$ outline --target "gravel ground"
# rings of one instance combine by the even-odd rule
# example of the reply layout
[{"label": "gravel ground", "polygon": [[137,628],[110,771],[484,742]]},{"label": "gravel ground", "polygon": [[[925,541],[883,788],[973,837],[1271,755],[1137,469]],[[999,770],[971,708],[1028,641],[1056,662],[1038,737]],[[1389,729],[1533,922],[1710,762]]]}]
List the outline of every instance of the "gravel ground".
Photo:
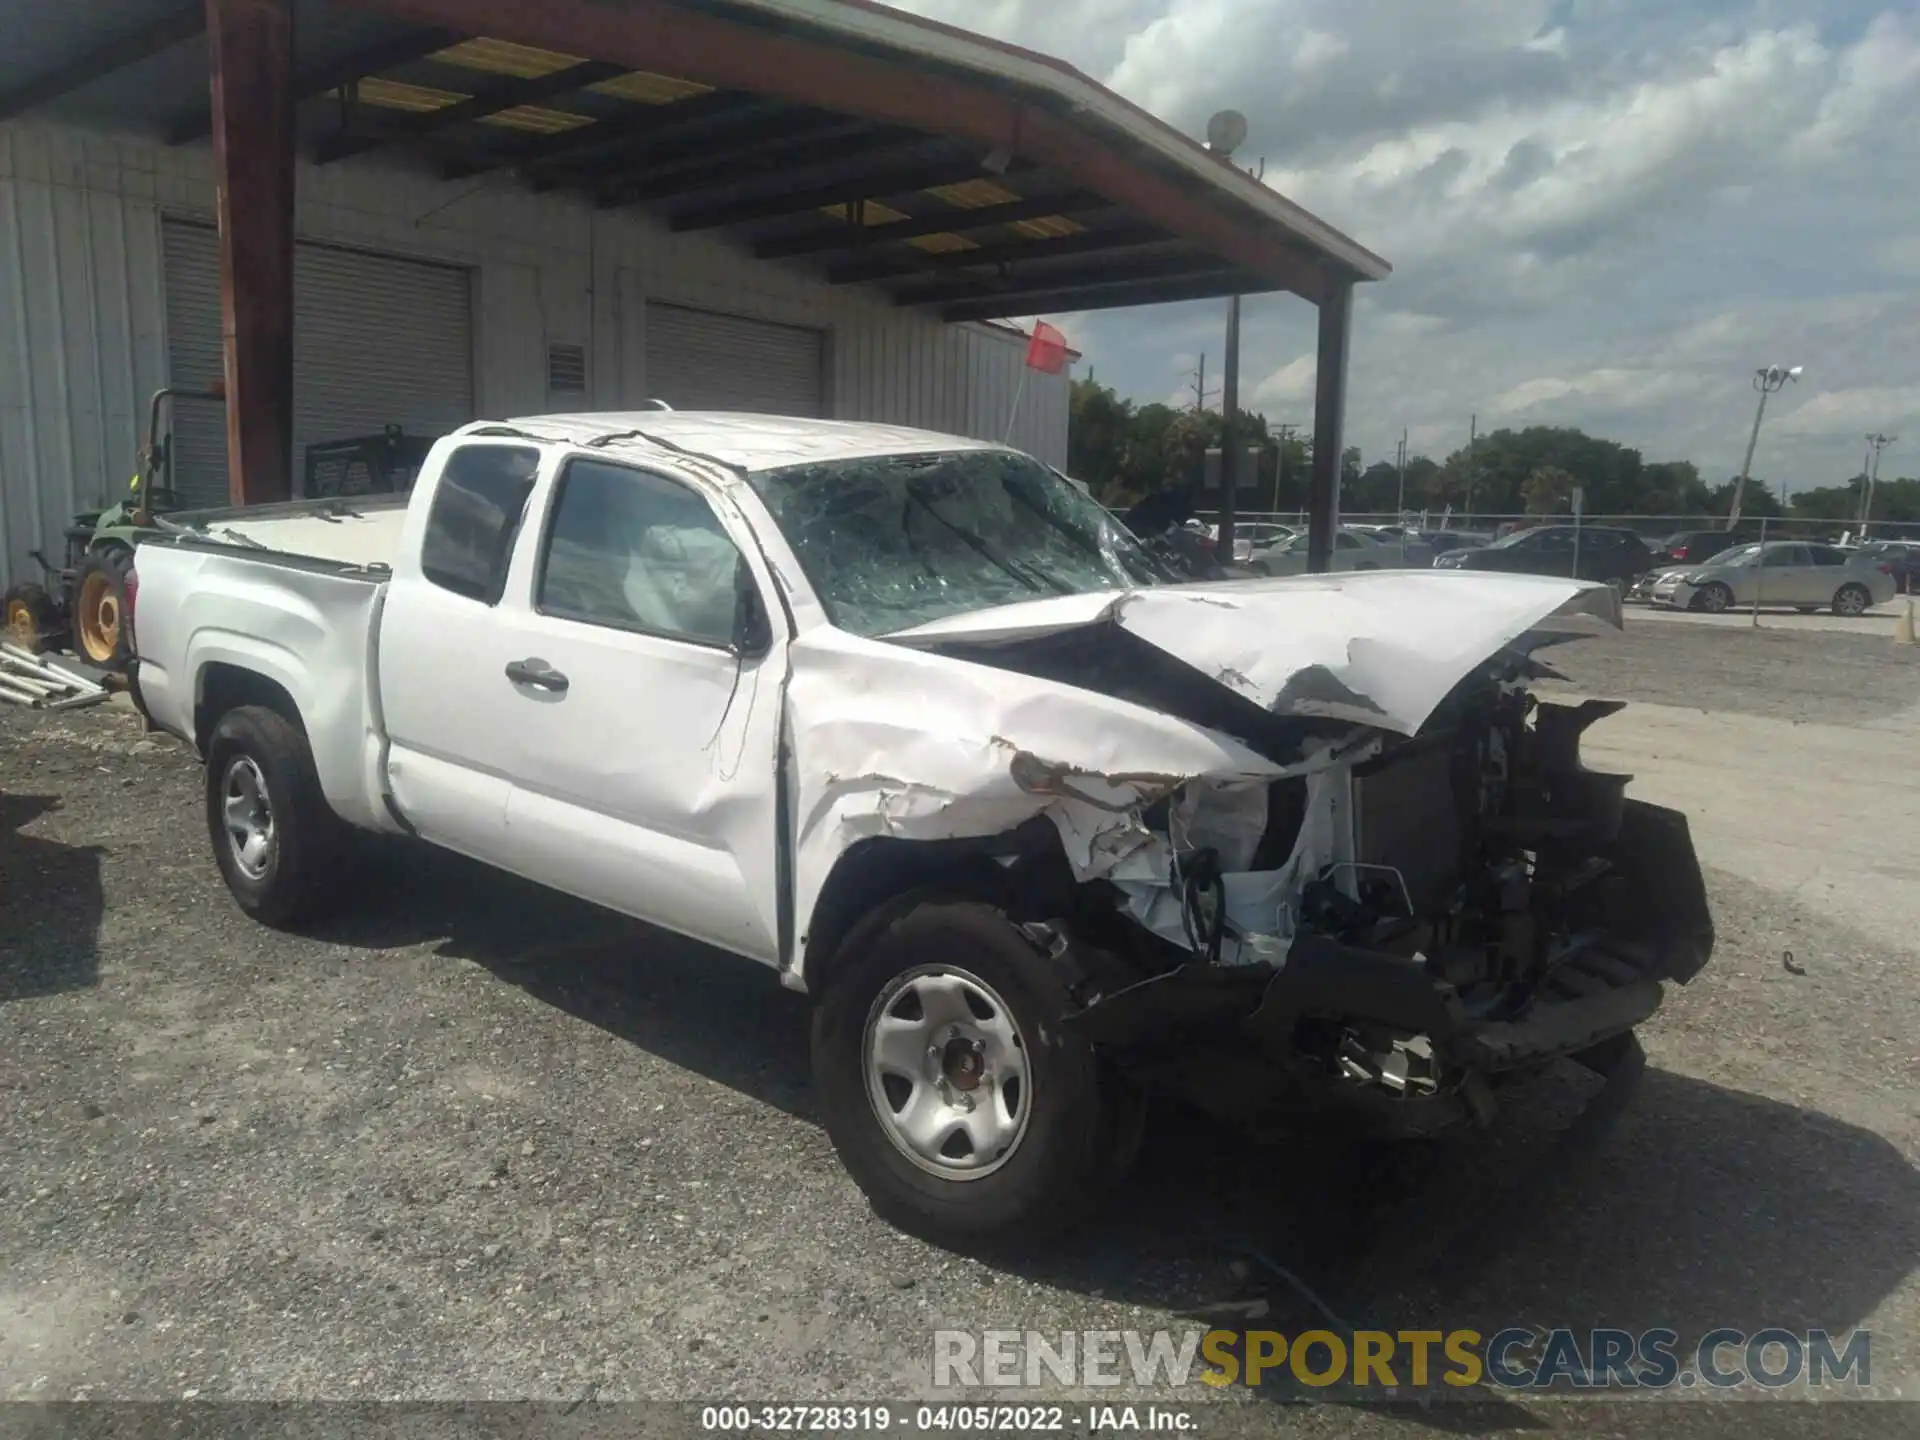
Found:
[{"label": "gravel ground", "polygon": [[1920,701],[1920,648],[1899,647],[1883,637],[1764,628],[1749,630],[1643,619],[1629,610],[1625,634],[1567,645],[1545,652],[1542,658],[1583,692],[1631,700],[1805,722],[1857,725],[1905,712]]},{"label": "gravel ground", "polygon": [[[1648,1074],[1614,1133],[1577,1168],[1542,1164],[1597,1082],[1572,1068],[1541,1082],[1538,1109],[1379,1174],[1337,1139],[1258,1147],[1169,1116],[1156,1119],[1139,1173],[1099,1223],[1037,1261],[965,1259],[901,1236],[871,1217],[809,1110],[802,1001],[759,970],[435,853],[395,846],[372,857],[356,915],[320,936],[288,937],[242,920],[208,859],[197,768],[186,750],[109,707],[55,717],[0,710],[0,1210],[0,1399],[893,1399],[926,1395],[933,1328],[1176,1329],[1207,1319],[1299,1330],[1322,1320],[1272,1265],[1289,1268],[1347,1323],[1397,1329],[1528,1325],[1874,1329],[1876,1383],[1920,1373],[1920,1117],[1920,983],[1911,961],[1728,872],[1709,874],[1722,937],[1714,964],[1647,1029]],[[1770,713],[1886,711],[1920,700],[1920,670],[1818,637],[1669,633],[1568,648],[1558,660],[1582,690]],[[1308,1432],[1353,1435],[1554,1423],[1505,1403],[1422,1413],[1324,1403],[1287,1415]],[[1608,1411],[1608,1433],[1764,1433],[1786,1407],[1676,1403]],[[1271,1433],[1270,1396],[1236,1392],[1208,1407],[1206,1435]],[[1910,1434],[1910,1409],[1822,1406],[1823,1433]],[[1783,970],[1782,950],[1813,958],[1804,977]],[[1570,1429],[1591,1431],[1602,1412],[1577,1406]]]}]

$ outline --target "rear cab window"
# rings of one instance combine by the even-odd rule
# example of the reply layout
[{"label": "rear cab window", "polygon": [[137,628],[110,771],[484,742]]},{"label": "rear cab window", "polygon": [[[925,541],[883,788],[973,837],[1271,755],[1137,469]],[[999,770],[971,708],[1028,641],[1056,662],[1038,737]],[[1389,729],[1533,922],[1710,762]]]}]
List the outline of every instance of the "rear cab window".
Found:
[{"label": "rear cab window", "polygon": [[540,467],[540,451],[531,447],[497,444],[462,445],[449,456],[436,485],[420,552],[423,577],[437,586],[489,606],[497,604],[503,594],[516,538]]}]

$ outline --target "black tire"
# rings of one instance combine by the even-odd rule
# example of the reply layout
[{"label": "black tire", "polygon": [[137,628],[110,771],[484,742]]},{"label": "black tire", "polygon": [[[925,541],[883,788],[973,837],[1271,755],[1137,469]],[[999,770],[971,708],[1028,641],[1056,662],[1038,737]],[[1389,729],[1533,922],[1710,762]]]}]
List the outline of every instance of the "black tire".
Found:
[{"label": "black tire", "polygon": [[1732,608],[1734,599],[1731,589],[1723,583],[1715,581],[1703,587],[1690,603],[1689,608],[1717,614],[1726,612]]},{"label": "black tire", "polygon": [[[127,606],[126,577],[133,565],[133,552],[121,544],[90,552],[79,567],[74,581],[71,623],[74,650],[88,661],[109,670],[123,671],[133,654],[132,619]],[[102,605],[110,606],[114,619],[110,627],[100,618]]]},{"label": "black tire", "polygon": [[1832,603],[1833,614],[1848,617],[1858,617],[1873,605],[1872,594],[1865,586],[1855,583],[1844,584],[1836,593]]},{"label": "black tire", "polygon": [[7,640],[35,653],[43,649],[46,641],[53,636],[59,624],[57,607],[48,592],[39,584],[23,583],[6,590],[0,611],[3,615],[5,636]]},{"label": "black tire", "polygon": [[[326,802],[304,732],[283,716],[263,707],[249,706],[230,711],[217,725],[207,747],[205,791],[209,835],[218,865],[238,905],[251,919],[281,929],[318,916],[332,896],[347,829]],[[227,800],[251,784],[260,789],[266,802],[269,833],[262,856],[251,869],[228,829]],[[241,766],[252,766],[252,775],[242,775]]]},{"label": "black tire", "polygon": [[[1098,1192],[1113,1184],[1138,1140],[1138,1111],[1104,1083],[1095,1049],[1058,1020],[1073,1007],[1065,974],[994,906],[948,893],[917,892],[884,906],[856,926],[840,949],[812,1020],[812,1067],[822,1118],[844,1165],[882,1218],[910,1233],[957,1248],[1024,1248],[1056,1234],[1083,1213]],[[933,967],[964,972],[985,983],[1005,1004],[1021,1040],[1030,1082],[1024,1089],[1024,1129],[991,1172],[963,1180],[929,1172],[895,1141],[869,1092],[867,1073],[868,1022],[893,982]]]}]

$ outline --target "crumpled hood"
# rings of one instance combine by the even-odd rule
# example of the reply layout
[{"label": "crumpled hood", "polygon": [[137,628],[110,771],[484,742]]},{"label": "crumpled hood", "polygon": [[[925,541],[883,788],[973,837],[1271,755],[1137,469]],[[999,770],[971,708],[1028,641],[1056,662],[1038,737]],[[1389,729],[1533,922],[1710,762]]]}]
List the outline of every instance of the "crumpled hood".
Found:
[{"label": "crumpled hood", "polygon": [[1273,718],[1345,721],[1412,736],[1463,678],[1502,650],[1525,649],[1622,627],[1620,597],[1607,585],[1542,577],[1433,570],[1364,572],[1147,588],[1129,592],[1061,596],[956,616],[886,636],[893,643],[991,661],[990,653],[1041,644],[1057,651],[1079,632],[1096,645],[1104,634],[1122,634],[1172,658]]}]

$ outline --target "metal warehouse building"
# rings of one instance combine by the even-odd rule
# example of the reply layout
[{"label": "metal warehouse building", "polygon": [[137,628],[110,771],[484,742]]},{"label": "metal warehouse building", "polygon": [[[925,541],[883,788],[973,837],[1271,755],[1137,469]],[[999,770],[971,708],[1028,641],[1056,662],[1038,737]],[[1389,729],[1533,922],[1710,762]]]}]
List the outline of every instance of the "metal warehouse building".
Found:
[{"label": "metal warehouse building", "polygon": [[1387,270],[1363,249],[1063,65],[855,0],[105,0],[0,2],[0,583],[30,574],[32,549],[54,553],[74,512],[116,495],[134,470],[153,390],[227,382],[227,401],[175,404],[175,481],[189,503],[299,495],[306,446],[398,428],[433,436],[476,417],[666,404],[880,420],[1001,439],[1065,464],[1067,378],[1027,373],[1019,316],[1287,288],[1322,308],[1322,423],[1338,428],[1351,286]]}]

